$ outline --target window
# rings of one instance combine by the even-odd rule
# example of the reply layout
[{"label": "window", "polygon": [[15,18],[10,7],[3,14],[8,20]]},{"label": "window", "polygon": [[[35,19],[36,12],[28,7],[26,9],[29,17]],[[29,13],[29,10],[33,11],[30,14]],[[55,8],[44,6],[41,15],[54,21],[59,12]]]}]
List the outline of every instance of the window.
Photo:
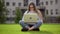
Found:
[{"label": "window", "polygon": [[9,21],[10,20],[7,16],[6,20]]},{"label": "window", "polygon": [[41,0],[36,0],[36,6],[39,6],[39,1]]},{"label": "window", "polygon": [[6,2],[6,6],[9,6],[9,2]]},{"label": "window", "polygon": [[43,1],[42,3],[41,1],[41,5],[44,5]]},{"label": "window", "polygon": [[6,15],[9,15],[10,12],[8,11],[7,10]]},{"label": "window", "polygon": [[56,11],[56,14],[58,14],[58,9],[54,10]]},{"label": "window", "polygon": [[16,18],[11,17],[7,17],[6,20],[8,21],[12,21]]},{"label": "window", "polygon": [[18,6],[21,6],[21,3],[18,3]]},{"label": "window", "polygon": [[53,1],[51,0],[50,3],[52,6],[53,2]]},{"label": "window", "polygon": [[24,0],[24,6],[28,6],[28,0]]},{"label": "window", "polygon": [[59,3],[58,2],[58,0],[55,0],[55,4]]},{"label": "window", "polygon": [[15,10],[13,10],[13,15],[15,15]]},{"label": "window", "polygon": [[48,15],[48,10],[46,10],[46,14]]},{"label": "window", "polygon": [[14,1],[12,5],[15,6],[15,2]]},{"label": "window", "polygon": [[46,5],[48,5],[48,1],[46,1]]},{"label": "window", "polygon": [[53,9],[51,9],[51,15],[53,15]]}]

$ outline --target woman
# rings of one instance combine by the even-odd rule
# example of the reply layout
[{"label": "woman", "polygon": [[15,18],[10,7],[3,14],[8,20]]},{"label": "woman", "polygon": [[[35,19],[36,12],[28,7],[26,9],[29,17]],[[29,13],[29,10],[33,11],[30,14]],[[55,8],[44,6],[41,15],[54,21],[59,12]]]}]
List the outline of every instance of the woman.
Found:
[{"label": "woman", "polygon": [[40,11],[36,9],[35,5],[32,1],[29,5],[29,6],[28,10],[23,14],[32,13],[37,13],[38,16],[36,16],[40,18],[39,19],[37,23],[35,24],[30,24],[30,25],[34,25],[30,27],[29,24],[28,23],[24,23],[24,15],[22,19],[22,20],[19,21],[19,22],[22,27],[27,29],[28,30],[32,30],[36,28],[39,28],[43,22],[43,18],[41,12]]}]

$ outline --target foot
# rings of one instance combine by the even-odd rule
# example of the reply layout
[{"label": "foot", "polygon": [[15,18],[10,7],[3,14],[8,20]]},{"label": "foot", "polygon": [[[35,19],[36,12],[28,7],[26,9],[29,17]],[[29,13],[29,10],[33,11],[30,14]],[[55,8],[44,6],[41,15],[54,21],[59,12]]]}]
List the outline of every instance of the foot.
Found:
[{"label": "foot", "polygon": [[37,29],[33,29],[32,31],[40,31],[39,28],[35,28]]},{"label": "foot", "polygon": [[22,28],[21,32],[22,31],[28,31],[28,29],[26,28]]}]

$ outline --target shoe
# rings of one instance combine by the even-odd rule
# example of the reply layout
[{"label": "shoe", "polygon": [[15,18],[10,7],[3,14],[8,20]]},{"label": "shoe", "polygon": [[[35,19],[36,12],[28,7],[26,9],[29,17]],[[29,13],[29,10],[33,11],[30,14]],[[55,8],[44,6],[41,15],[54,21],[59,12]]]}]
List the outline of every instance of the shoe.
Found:
[{"label": "shoe", "polygon": [[22,31],[28,31],[28,29],[26,28],[22,28],[21,32]]},{"label": "shoe", "polygon": [[37,29],[33,29],[32,31],[40,31],[39,28],[35,28]]}]

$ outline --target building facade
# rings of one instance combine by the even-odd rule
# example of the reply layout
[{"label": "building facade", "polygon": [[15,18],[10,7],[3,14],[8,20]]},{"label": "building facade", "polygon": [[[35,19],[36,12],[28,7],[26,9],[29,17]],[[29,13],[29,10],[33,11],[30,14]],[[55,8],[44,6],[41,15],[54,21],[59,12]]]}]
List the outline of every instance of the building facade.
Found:
[{"label": "building facade", "polygon": [[[41,10],[42,13],[44,17],[44,20],[46,20],[46,22],[50,22],[50,21],[55,22],[56,17],[59,17],[60,15],[60,0],[5,0],[5,6],[6,6],[8,10],[7,15],[6,13],[7,19],[6,19],[8,24],[8,21],[10,23],[14,23],[15,11],[16,7],[19,7],[21,9],[22,13],[24,13],[28,7],[28,6],[31,1],[35,3],[36,7],[40,10]],[[48,19],[49,21],[47,21]]]}]

